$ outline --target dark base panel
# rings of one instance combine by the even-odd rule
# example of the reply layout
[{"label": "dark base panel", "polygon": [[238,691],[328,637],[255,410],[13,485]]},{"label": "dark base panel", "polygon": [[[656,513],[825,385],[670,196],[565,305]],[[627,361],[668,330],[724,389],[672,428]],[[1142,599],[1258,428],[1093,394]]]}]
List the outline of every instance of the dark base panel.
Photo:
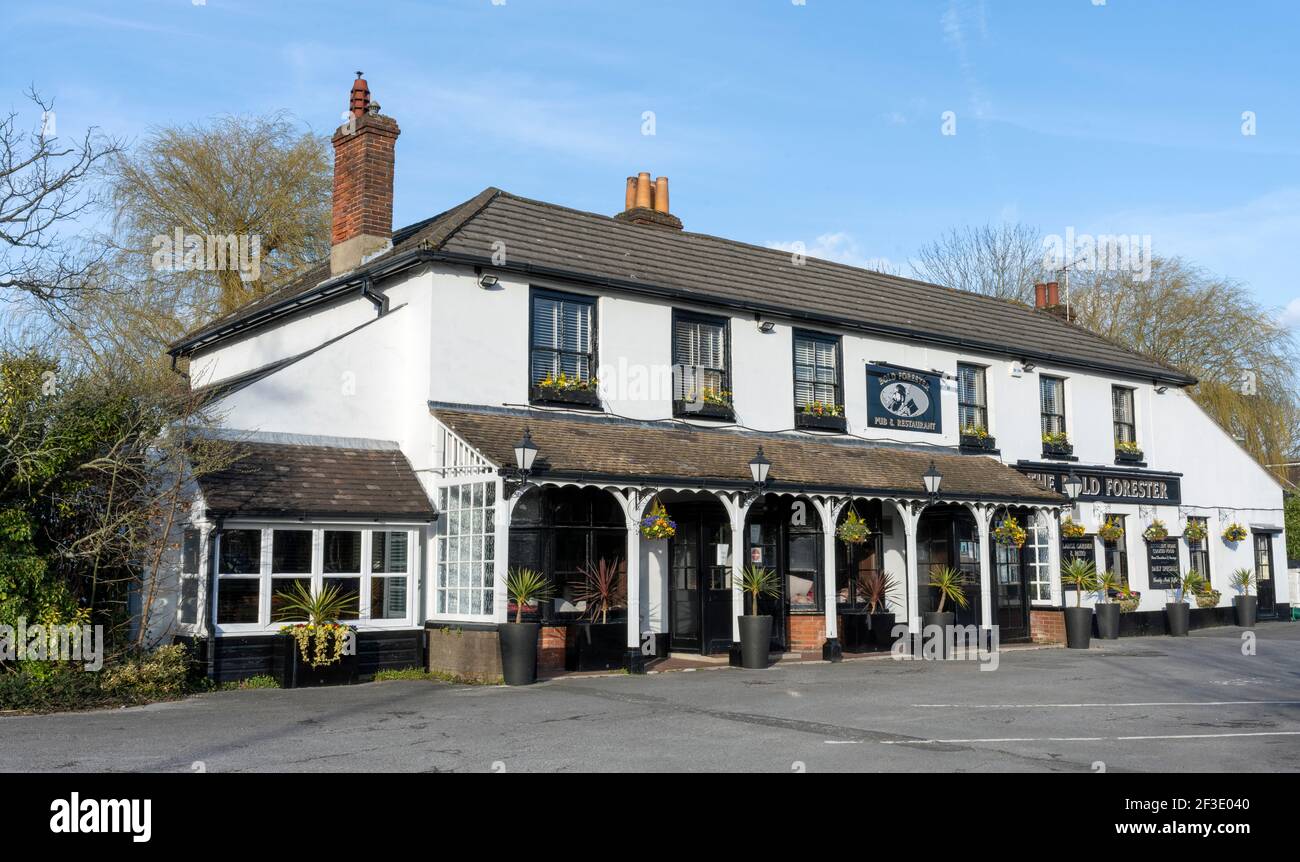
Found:
[{"label": "dark base panel", "polygon": [[843,652],[840,644],[838,638],[828,638],[824,643],[822,649],[822,656],[823,660],[833,662],[838,662],[842,661]]},{"label": "dark base panel", "polygon": [[[285,670],[281,636],[274,634],[238,636],[201,639],[178,637],[174,640],[190,645],[201,668],[200,674],[216,682],[231,682],[262,675],[281,677]],[[422,630],[395,630],[391,631],[363,631],[357,633],[357,650],[358,672],[362,677],[371,676],[379,671],[424,667],[424,639]]]},{"label": "dark base panel", "polygon": [[[1163,609],[1156,611],[1137,611],[1119,614],[1119,633],[1120,637],[1143,636],[1159,636],[1168,634],[1167,614]],[[1235,610],[1231,607],[1221,607],[1206,609],[1191,607],[1189,613],[1189,630],[1235,625]]]}]

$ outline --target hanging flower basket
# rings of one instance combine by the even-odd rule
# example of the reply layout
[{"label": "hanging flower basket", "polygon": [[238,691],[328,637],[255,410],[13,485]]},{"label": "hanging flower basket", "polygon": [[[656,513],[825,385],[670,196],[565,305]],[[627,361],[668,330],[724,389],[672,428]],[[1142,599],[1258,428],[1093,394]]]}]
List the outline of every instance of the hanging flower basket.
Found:
[{"label": "hanging flower basket", "polygon": [[1203,541],[1207,535],[1207,529],[1203,521],[1191,521],[1189,520],[1185,526],[1183,536],[1189,542],[1196,542]]},{"label": "hanging flower basket", "polygon": [[1067,516],[1061,523],[1061,533],[1064,538],[1071,539],[1077,539],[1085,537],[1087,533],[1086,527]]},{"label": "hanging flower basket", "polygon": [[1122,523],[1113,519],[1108,519],[1098,528],[1098,534],[1105,542],[1116,542],[1120,540],[1124,537],[1124,529]]},{"label": "hanging flower basket", "polygon": [[859,545],[864,543],[871,537],[871,531],[866,522],[858,515],[856,511],[850,508],[844,520],[838,527],[836,531],[837,538],[849,545]]},{"label": "hanging flower basket", "polygon": [[996,541],[1000,544],[1007,546],[1022,547],[1027,539],[1027,534],[1024,528],[1019,525],[1016,518],[1008,516],[1002,520],[993,533]]},{"label": "hanging flower basket", "polygon": [[652,505],[651,510],[641,521],[641,534],[643,538],[655,540],[672,538],[676,531],[676,523],[669,518],[668,514],[660,501],[656,499]]},{"label": "hanging flower basket", "polygon": [[1168,531],[1166,526],[1161,519],[1153,519],[1143,533],[1144,538],[1148,541],[1159,541],[1168,538]]},{"label": "hanging flower basket", "polygon": [[1248,531],[1243,525],[1234,522],[1229,524],[1222,533],[1222,537],[1225,542],[1234,543],[1242,541],[1246,539],[1248,535]]}]

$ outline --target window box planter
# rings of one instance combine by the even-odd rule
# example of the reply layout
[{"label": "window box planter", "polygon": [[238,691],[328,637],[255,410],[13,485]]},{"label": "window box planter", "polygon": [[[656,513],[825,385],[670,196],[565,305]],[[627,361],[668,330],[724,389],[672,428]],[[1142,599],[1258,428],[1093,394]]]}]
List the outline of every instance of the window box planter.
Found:
[{"label": "window box planter", "polygon": [[1070,443],[1052,443],[1044,442],[1042,445],[1042,451],[1043,457],[1060,460],[1074,460],[1073,455],[1073,445]]},{"label": "window box planter", "polygon": [[796,412],[795,417],[796,428],[803,429],[844,433],[847,428],[845,416],[820,415],[804,412]]},{"label": "window box planter", "polygon": [[592,408],[599,409],[601,405],[599,393],[595,388],[587,389],[563,389],[548,387],[542,387],[534,385],[530,389],[530,402],[536,403],[585,408]]},{"label": "window box planter", "polygon": [[1116,450],[1115,455],[1115,463],[1124,465],[1145,466],[1143,451],[1130,451]]},{"label": "window box planter", "polygon": [[733,406],[729,404],[716,403],[706,401],[696,405],[683,401],[673,401],[673,412],[675,417],[712,419],[730,421],[734,421],[735,415]]},{"label": "window box planter", "polygon": [[[357,681],[358,671],[358,656],[355,652],[351,655],[344,655],[336,662],[315,667],[303,659],[295,638],[289,635],[278,635],[282,657],[280,683],[282,688],[297,688],[352,684]],[[312,636],[309,640],[309,652],[314,652],[316,639]]]},{"label": "window box planter", "polygon": [[994,437],[986,435],[982,437],[978,435],[973,435],[961,434],[959,442],[960,449],[975,452],[984,452],[997,453],[996,440]]}]

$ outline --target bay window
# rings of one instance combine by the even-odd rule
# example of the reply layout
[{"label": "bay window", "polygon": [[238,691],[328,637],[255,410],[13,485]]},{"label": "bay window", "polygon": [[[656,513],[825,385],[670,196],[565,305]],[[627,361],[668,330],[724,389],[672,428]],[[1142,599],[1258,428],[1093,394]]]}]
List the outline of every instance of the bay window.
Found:
[{"label": "bay window", "polygon": [[298,585],[313,595],[332,586],[347,600],[339,621],[367,626],[409,623],[409,596],[418,564],[416,541],[419,533],[407,528],[316,527],[296,524],[292,526],[224,529],[214,534],[217,559],[216,594],[213,601],[217,627],[239,632],[275,631],[284,623],[302,622],[301,615],[285,609]]}]

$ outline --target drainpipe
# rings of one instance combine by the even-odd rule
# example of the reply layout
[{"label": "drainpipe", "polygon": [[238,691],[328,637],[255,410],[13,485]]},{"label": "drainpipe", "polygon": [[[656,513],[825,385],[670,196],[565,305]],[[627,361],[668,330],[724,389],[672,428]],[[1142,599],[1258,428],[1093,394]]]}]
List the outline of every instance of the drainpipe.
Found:
[{"label": "drainpipe", "polygon": [[377,316],[383,316],[389,309],[389,300],[387,296],[374,291],[370,275],[365,275],[362,280],[360,294],[374,305],[377,311]]}]

